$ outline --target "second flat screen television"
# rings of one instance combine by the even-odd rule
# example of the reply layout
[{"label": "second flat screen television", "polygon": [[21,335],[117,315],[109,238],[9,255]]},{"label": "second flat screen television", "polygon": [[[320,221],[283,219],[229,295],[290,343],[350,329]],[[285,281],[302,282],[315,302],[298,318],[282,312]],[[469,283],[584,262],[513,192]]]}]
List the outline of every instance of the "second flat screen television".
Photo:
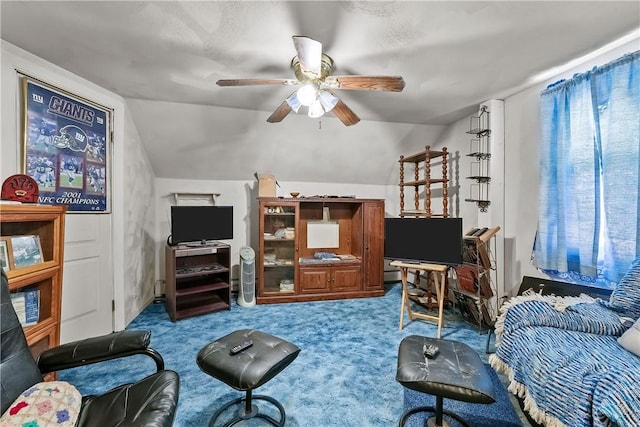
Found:
[{"label": "second flat screen television", "polygon": [[171,244],[188,243],[196,245],[200,244],[204,245],[211,241],[233,239],[233,206],[171,206]]},{"label": "second flat screen television", "polygon": [[385,218],[385,230],[384,257],[391,260],[431,263],[435,264],[456,265],[462,264],[462,218]]}]

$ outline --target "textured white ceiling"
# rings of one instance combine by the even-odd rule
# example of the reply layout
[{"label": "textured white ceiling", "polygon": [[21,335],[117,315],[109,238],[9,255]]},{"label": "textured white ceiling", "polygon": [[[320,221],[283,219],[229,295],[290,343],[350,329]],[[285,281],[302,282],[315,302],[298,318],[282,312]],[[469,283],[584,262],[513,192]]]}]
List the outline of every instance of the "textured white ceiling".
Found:
[{"label": "textured white ceiling", "polygon": [[[538,74],[601,47],[640,27],[640,1],[583,1],[508,1],[496,2],[430,1],[416,2],[340,1],[269,2],[237,1],[157,1],[15,2],[1,1],[1,38],[129,99],[133,117],[158,176],[192,179],[250,179],[252,171],[269,169],[281,177],[300,181],[381,183],[383,179],[373,170],[354,175],[353,167],[346,170],[333,168],[329,177],[326,166],[337,166],[335,156],[313,151],[318,147],[346,146],[356,153],[369,152],[375,162],[394,163],[400,150],[414,151],[443,126],[472,113],[483,100],[507,96],[533,80]],[[364,121],[347,129],[331,116],[322,119],[322,132],[317,121],[292,113],[278,125],[264,122],[293,89],[279,86],[219,87],[214,83],[220,78],[294,78],[289,65],[295,53],[291,35],[305,35],[320,41],[337,66],[332,74],[402,75],[407,83],[403,93],[339,91],[341,98]],[[312,157],[318,159],[318,172],[298,165]],[[300,138],[308,140],[314,147],[300,152]],[[416,124],[421,131],[413,140],[402,136],[416,131]]]}]

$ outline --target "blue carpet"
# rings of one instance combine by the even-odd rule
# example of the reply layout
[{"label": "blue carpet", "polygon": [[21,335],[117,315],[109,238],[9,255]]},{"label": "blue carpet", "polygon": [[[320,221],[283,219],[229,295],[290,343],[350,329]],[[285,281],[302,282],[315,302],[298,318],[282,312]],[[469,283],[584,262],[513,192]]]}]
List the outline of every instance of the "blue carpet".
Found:
[{"label": "blue carpet", "polygon": [[[435,337],[437,328],[434,322],[417,320],[409,321],[405,313],[405,328],[399,331],[401,285],[396,283],[387,286],[385,296],[377,298],[262,305],[246,308],[234,304],[229,310],[171,322],[162,304],[150,304],[127,328],[152,330],[152,346],[162,354],[167,368],[177,371],[180,376],[180,397],[175,427],[204,427],[217,408],[227,401],[244,395],[199,370],[195,361],[198,351],[208,343],[237,329],[255,328],[293,342],[302,349],[298,358],[272,380],[257,389],[255,393],[272,396],[281,402],[287,413],[287,426],[331,427],[336,426],[396,426],[403,411],[403,388],[395,379],[398,345],[404,337],[414,334]],[[153,363],[143,355],[60,372],[59,379],[73,383],[84,394],[99,393],[124,382],[129,382],[147,375],[153,370]],[[485,344],[487,335],[479,332],[477,327],[465,321],[452,309],[447,309],[442,337],[463,342],[475,349],[486,364]],[[265,425],[255,419],[242,426]],[[497,412],[494,426],[501,426],[501,414]]]},{"label": "blue carpet", "polygon": [[[514,410],[510,397],[495,371],[488,365],[486,365],[492,379],[496,393],[496,402],[492,404],[474,404],[448,399],[443,399],[443,408],[459,416],[470,425],[476,427],[521,427],[522,423]],[[409,389],[404,389],[404,411],[414,408],[424,406],[435,406],[435,397]],[[407,419],[405,427],[421,427],[425,425],[425,421],[435,414],[427,412],[413,414]],[[444,419],[448,422],[450,427],[458,427],[463,426],[458,421],[445,415]]]}]

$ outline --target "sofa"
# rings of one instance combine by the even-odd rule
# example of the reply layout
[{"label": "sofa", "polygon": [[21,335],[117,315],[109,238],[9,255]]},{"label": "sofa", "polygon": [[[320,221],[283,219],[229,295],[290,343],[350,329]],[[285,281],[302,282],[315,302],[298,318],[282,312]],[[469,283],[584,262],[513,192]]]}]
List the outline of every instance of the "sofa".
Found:
[{"label": "sofa", "polygon": [[519,398],[530,418],[536,423],[547,426],[640,426],[640,259],[634,262],[630,269],[614,288],[608,299],[594,298],[586,295],[566,297],[527,292],[504,303],[495,324],[496,350],[489,358],[492,367],[508,377],[508,390]]}]

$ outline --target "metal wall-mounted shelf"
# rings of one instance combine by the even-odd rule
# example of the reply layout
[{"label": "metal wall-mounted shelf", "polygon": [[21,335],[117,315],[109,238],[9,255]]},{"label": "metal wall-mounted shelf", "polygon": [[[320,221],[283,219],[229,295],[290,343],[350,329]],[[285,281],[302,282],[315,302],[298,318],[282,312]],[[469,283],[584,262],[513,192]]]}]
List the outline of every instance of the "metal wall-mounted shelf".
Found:
[{"label": "metal wall-mounted shelf", "polygon": [[488,206],[490,205],[490,201],[486,200],[481,200],[468,198],[464,200],[467,202],[471,202],[476,203],[481,212],[487,212]]},{"label": "metal wall-mounted shelf", "polygon": [[490,153],[478,152],[473,152],[466,155],[468,157],[474,157],[478,160],[487,160],[491,158],[491,154]]},{"label": "metal wall-mounted shelf", "polygon": [[491,177],[487,176],[470,176],[466,178],[469,179],[477,181],[475,182],[482,183],[487,183],[491,181]]},{"label": "metal wall-mounted shelf", "polygon": [[179,205],[186,200],[192,200],[208,202],[212,205],[216,205],[216,197],[220,197],[220,193],[207,193],[185,192],[176,192],[168,194],[173,197],[175,205]]},{"label": "metal wall-mounted shelf", "polygon": [[[480,128],[476,127],[466,132],[468,134],[473,134],[479,137],[483,137],[492,135],[491,134],[491,130],[490,129]],[[482,116],[483,112],[481,112]],[[480,119],[480,117],[477,118]]]},{"label": "metal wall-mounted shelf", "polygon": [[475,158],[476,161],[471,164],[471,174],[466,178],[476,182],[477,184],[471,188],[471,196],[464,201],[476,203],[481,212],[486,212],[490,203],[488,195],[488,186],[491,180],[489,169],[489,161],[491,157],[490,148],[490,141],[491,133],[488,106],[482,105],[478,116],[471,116],[470,130],[465,133],[476,136],[470,142],[470,152],[466,156]]}]

